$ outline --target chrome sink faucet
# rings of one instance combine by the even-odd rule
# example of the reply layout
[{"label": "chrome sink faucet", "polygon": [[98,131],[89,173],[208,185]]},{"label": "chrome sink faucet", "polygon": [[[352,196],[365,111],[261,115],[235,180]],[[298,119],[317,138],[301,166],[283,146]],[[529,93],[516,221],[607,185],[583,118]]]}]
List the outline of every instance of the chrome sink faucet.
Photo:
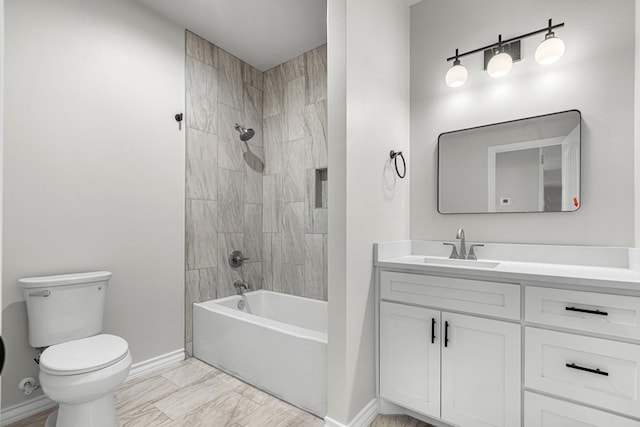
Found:
[{"label": "chrome sink faucet", "polygon": [[485,244],[474,244],[470,245],[468,255],[467,252],[465,234],[463,228],[457,229],[456,239],[461,240],[459,253],[454,243],[449,243],[445,242],[444,245],[452,246],[452,251],[449,258],[453,259],[476,260],[478,259],[474,251],[474,247],[481,247]]},{"label": "chrome sink faucet", "polygon": [[460,249],[458,257],[460,259],[465,259],[467,258],[466,251],[465,234],[463,228],[459,228],[457,231],[456,238],[457,239],[461,240],[460,247]]}]

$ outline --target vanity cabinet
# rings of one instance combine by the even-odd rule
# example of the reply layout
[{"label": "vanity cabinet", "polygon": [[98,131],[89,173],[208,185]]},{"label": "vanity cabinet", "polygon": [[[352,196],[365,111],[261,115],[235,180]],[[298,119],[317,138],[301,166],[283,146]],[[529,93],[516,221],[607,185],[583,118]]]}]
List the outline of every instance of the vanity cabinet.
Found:
[{"label": "vanity cabinet", "polygon": [[379,269],[379,388],[380,398],[438,425],[472,427],[640,427],[640,279],[630,285],[609,283],[601,279],[602,272],[594,279],[570,277],[558,282],[530,273],[526,276],[479,273],[455,269],[420,272]]},{"label": "vanity cabinet", "polygon": [[[480,317],[476,313],[519,318],[519,289],[517,285],[494,282],[389,272],[383,271],[381,275],[381,294],[384,299],[380,304],[380,395],[389,401],[420,413],[466,427],[495,426],[513,427],[521,424],[520,406],[521,382],[521,326],[515,323]],[[465,309],[465,314],[447,311]]]}]

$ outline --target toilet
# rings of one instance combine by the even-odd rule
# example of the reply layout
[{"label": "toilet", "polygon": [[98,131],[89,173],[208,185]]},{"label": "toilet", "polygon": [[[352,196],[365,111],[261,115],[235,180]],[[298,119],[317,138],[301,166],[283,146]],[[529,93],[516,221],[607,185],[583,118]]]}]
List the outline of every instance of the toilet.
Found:
[{"label": "toilet", "polygon": [[111,276],[110,272],[101,271],[95,272],[36,277],[18,279],[25,298],[28,321],[28,338],[31,346],[42,350],[39,360],[40,371],[39,376],[40,384],[46,396],[59,404],[58,410],[48,417],[45,427],[116,427],[120,425],[117,418],[113,401],[113,392],[127,378],[132,361],[127,342],[121,337],[102,333],[106,289]]}]

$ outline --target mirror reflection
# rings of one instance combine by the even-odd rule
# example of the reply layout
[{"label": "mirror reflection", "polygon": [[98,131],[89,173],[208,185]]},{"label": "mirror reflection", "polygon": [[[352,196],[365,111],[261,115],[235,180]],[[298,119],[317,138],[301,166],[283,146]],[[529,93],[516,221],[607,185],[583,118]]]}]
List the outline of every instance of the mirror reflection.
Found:
[{"label": "mirror reflection", "polygon": [[581,116],[578,110],[551,114],[440,134],[438,142],[438,212],[443,213],[546,212],[574,211],[580,207],[580,132]]}]

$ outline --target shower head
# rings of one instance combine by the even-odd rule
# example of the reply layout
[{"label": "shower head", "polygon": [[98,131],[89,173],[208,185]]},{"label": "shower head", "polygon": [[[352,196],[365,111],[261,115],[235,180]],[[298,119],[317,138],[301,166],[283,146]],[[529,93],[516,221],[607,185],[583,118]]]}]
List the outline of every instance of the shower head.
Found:
[{"label": "shower head", "polygon": [[247,141],[253,137],[255,135],[255,131],[251,128],[245,128],[237,123],[235,124],[235,128],[240,134],[240,139],[243,141]]}]

